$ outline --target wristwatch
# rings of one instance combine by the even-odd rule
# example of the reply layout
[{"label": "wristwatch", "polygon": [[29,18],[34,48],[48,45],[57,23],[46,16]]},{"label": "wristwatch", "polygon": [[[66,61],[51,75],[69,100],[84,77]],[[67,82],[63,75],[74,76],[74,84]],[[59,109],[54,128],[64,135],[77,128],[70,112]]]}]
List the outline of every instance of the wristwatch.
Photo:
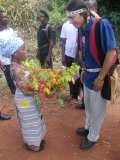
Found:
[{"label": "wristwatch", "polygon": [[104,77],[100,75],[99,74],[97,78],[101,81],[105,80],[104,79]]}]

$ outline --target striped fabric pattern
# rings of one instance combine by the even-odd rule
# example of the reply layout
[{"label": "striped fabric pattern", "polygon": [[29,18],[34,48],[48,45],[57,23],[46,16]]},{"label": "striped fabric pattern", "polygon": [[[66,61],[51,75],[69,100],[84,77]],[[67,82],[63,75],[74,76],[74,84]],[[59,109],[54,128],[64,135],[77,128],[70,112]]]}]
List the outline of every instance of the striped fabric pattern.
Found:
[{"label": "striped fabric pattern", "polygon": [[41,143],[42,139],[43,140],[46,133],[46,128],[43,117],[42,113],[40,112],[38,107],[36,106],[32,97],[28,96],[26,96],[22,93],[20,89],[17,89],[15,95],[16,108],[18,120],[21,130],[24,142],[28,145],[33,145],[39,147]]}]

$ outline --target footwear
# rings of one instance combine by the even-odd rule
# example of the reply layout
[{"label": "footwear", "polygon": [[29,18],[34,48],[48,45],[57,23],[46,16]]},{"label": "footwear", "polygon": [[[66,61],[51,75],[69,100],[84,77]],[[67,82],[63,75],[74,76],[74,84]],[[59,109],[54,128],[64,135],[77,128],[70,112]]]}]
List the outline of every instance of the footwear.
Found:
[{"label": "footwear", "polygon": [[69,101],[68,102],[69,105],[73,105],[78,104],[78,100],[77,99],[73,99],[73,98]]},{"label": "footwear", "polygon": [[84,128],[77,128],[76,130],[76,134],[79,135],[83,136],[87,136],[89,132],[90,131]]},{"label": "footwear", "polygon": [[39,152],[39,147],[38,146],[30,145],[25,144],[25,145],[27,149],[28,150],[36,152]]},{"label": "footwear", "polygon": [[79,96],[78,99],[79,104],[78,104],[74,107],[77,109],[85,109],[84,99],[82,97],[82,100]]},{"label": "footwear", "polygon": [[72,100],[72,97],[69,95],[67,95],[63,97],[64,101],[68,102]]},{"label": "footwear", "polygon": [[25,143],[25,145],[27,149],[28,150],[36,152],[42,151],[44,148],[45,140],[42,140],[40,146],[29,145]]},{"label": "footwear", "polygon": [[83,102],[82,104],[77,104],[75,107],[76,109],[80,109],[84,110],[85,108],[85,106]]},{"label": "footwear", "polygon": [[10,120],[11,118],[11,116],[3,113],[0,113],[0,120]]},{"label": "footwear", "polygon": [[85,150],[89,149],[94,146],[95,143],[97,143],[97,142],[93,142],[89,140],[86,138],[82,140],[80,144],[80,149]]}]

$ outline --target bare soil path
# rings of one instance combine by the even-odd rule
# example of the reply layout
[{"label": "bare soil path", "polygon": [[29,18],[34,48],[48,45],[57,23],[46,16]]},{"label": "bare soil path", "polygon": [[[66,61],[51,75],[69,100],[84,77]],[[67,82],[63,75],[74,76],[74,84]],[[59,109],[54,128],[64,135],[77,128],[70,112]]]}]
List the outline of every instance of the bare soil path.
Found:
[{"label": "bare soil path", "polygon": [[62,108],[58,107],[55,99],[52,99],[45,103],[42,108],[47,126],[47,132],[45,149],[41,152],[37,153],[27,151],[23,144],[21,136],[16,120],[14,105],[12,98],[6,90],[2,88],[2,92],[0,96],[0,107],[4,107],[3,111],[12,114],[12,120],[6,121],[0,121],[0,160],[120,160],[120,104],[114,105],[108,105],[107,112],[107,117],[101,131],[101,137],[98,144],[97,144],[91,149],[87,151],[81,151],[79,148],[80,139],[75,133],[75,129],[78,127],[83,126],[84,122],[84,111],[78,110],[71,106],[66,108]]}]

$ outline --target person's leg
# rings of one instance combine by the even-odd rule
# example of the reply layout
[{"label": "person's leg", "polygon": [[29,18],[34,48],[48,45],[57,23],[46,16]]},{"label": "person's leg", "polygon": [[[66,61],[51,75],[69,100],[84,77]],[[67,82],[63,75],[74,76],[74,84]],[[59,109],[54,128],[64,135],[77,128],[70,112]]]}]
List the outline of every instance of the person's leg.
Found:
[{"label": "person's leg", "polygon": [[[92,90],[88,89],[87,90],[88,94],[89,93],[88,97],[89,95],[89,107],[88,114],[89,116],[87,120],[87,112],[86,115],[86,126],[84,127],[88,127],[89,124],[89,130],[88,135],[85,139],[81,141],[80,148],[83,149],[88,149],[90,148],[98,141],[101,127],[105,117],[106,111],[106,100],[102,98],[100,92],[96,92]],[[85,102],[85,110],[86,108],[86,100]],[[85,97],[85,93],[84,91],[84,95]]]},{"label": "person's leg", "polygon": [[90,123],[90,107],[89,106],[90,102],[90,98],[89,93],[90,95],[89,91],[85,85],[84,86],[84,95],[85,109],[85,117],[86,115],[85,120],[85,126],[81,128],[77,128],[76,132],[78,136],[79,135],[84,135],[84,136],[88,135],[89,131]]},{"label": "person's leg", "polygon": [[71,67],[72,63],[74,62],[74,58],[70,57],[65,55],[65,59],[66,67]]},{"label": "person's leg", "polygon": [[73,98],[78,100],[78,96],[80,95],[80,79],[78,79],[74,82],[76,83],[72,85],[72,96]]},{"label": "person's leg", "polygon": [[50,56],[50,61],[46,61],[48,53],[42,53],[39,58],[39,59],[41,66],[43,66],[45,68],[53,68],[52,56],[51,58]]},{"label": "person's leg", "polygon": [[85,129],[89,130],[90,124],[90,116],[91,108],[89,107],[90,103],[90,95],[89,97],[90,94],[88,89],[84,84],[84,96],[85,110]]},{"label": "person's leg", "polygon": [[[77,80],[76,81],[74,85],[71,81],[69,84],[70,88],[70,94],[72,98],[78,100],[78,98],[80,91],[80,84],[79,79]],[[69,67],[73,64],[71,63],[74,63],[74,58],[70,57],[69,57],[65,55],[65,62],[67,67]]]},{"label": "person's leg", "polygon": [[45,66],[45,63],[46,57],[44,53],[41,53],[39,57],[39,59],[41,66]]},{"label": "person's leg", "polygon": [[39,61],[42,67],[45,67],[45,63],[47,55],[47,53],[45,52],[40,52],[39,48],[38,51],[38,52],[36,57]]},{"label": "person's leg", "polygon": [[97,92],[90,90],[90,106],[89,104],[90,110],[90,124],[88,138],[91,141],[96,142],[99,138],[100,130],[106,114],[106,100],[102,98],[100,92]]},{"label": "person's leg", "polygon": [[46,68],[51,68],[52,69],[53,68],[53,64],[52,57],[50,57],[50,61],[48,62],[46,62]]},{"label": "person's leg", "polygon": [[5,68],[4,73],[7,83],[10,89],[12,95],[13,94],[14,96],[16,89],[16,87],[13,80],[11,76],[10,69],[10,65],[5,65],[4,68]]},{"label": "person's leg", "polygon": [[[72,63],[74,62],[74,58],[69,57],[65,55],[65,59],[66,67],[71,67]],[[73,83],[71,82],[69,82],[70,94],[70,95],[73,99]]]},{"label": "person's leg", "polygon": [[83,109],[84,110],[85,109],[84,98],[84,92],[83,85],[79,80],[80,89],[79,87],[78,98],[78,104],[74,107],[77,109]]}]

